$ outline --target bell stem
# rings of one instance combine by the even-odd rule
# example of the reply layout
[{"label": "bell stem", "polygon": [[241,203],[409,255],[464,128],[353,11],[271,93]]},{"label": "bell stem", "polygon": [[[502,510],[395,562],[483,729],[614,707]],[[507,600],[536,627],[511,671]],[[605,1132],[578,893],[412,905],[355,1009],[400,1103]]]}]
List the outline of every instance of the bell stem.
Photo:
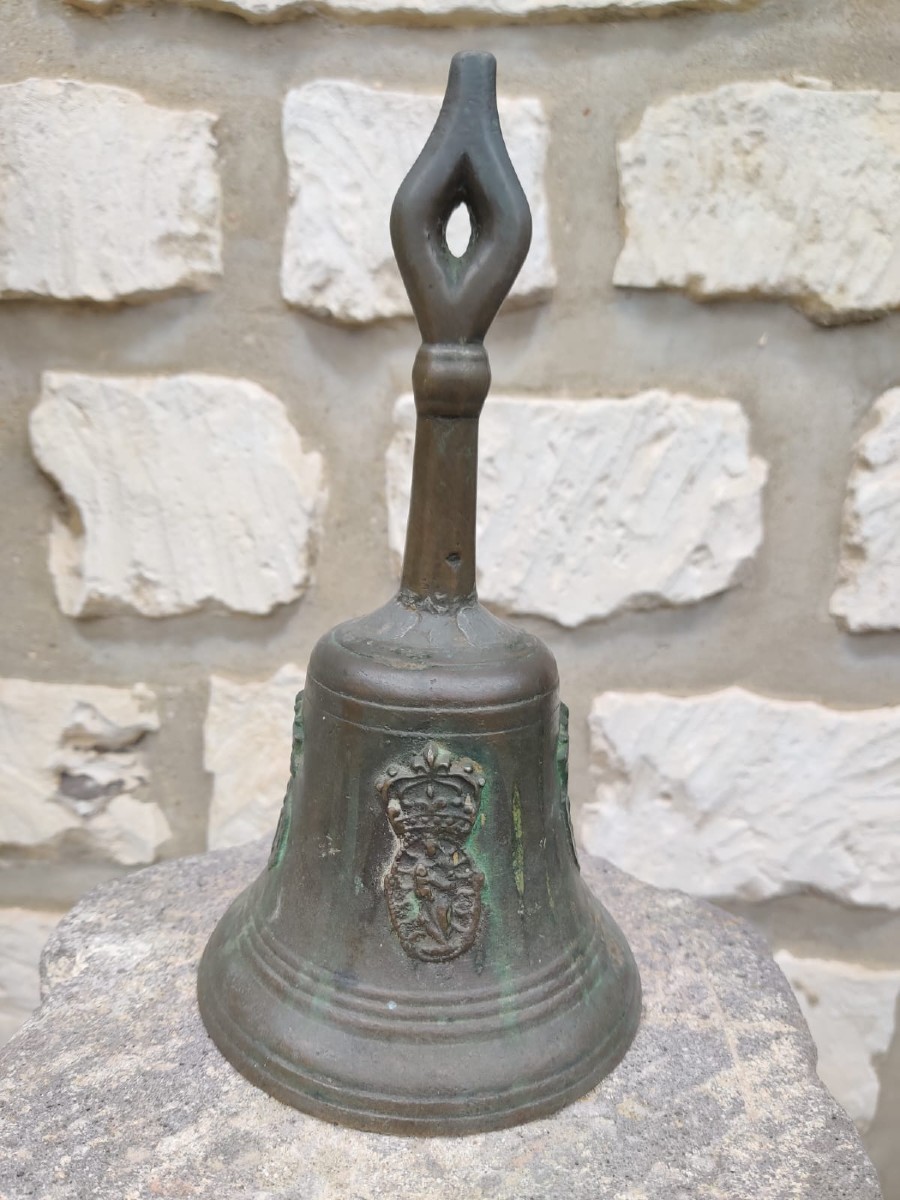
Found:
[{"label": "bell stem", "polygon": [[402,595],[416,603],[424,602],[441,609],[456,607],[475,598],[476,546],[475,520],[477,484],[478,419],[418,415],[413,467],[411,499],[402,577]]},{"label": "bell stem", "polygon": [[400,595],[404,600],[446,610],[473,600],[476,594],[476,516],[478,449],[478,420],[490,386],[490,367],[482,344],[424,344],[417,354],[413,370],[413,385],[417,414],[411,497]]}]

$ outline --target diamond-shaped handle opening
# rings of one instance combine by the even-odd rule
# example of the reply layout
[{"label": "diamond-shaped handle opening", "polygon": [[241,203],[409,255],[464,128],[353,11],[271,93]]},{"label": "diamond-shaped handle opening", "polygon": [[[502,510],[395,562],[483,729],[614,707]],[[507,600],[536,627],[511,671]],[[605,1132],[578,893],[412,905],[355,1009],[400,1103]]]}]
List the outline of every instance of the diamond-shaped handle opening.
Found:
[{"label": "diamond-shaped handle opening", "polygon": [[462,259],[466,254],[473,240],[475,231],[472,223],[470,210],[465,203],[459,203],[452,211],[443,229],[444,241],[451,255],[457,259]]},{"label": "diamond-shaped handle opening", "polygon": [[[496,61],[490,53],[461,53],[453,57],[443,106],[431,136],[397,193],[391,215],[393,249],[425,343],[435,344],[480,343],[525,260],[532,236],[529,206],[503,142],[496,102]],[[470,213],[471,235],[463,254],[455,256],[446,243],[447,224],[455,210],[464,203]]]}]

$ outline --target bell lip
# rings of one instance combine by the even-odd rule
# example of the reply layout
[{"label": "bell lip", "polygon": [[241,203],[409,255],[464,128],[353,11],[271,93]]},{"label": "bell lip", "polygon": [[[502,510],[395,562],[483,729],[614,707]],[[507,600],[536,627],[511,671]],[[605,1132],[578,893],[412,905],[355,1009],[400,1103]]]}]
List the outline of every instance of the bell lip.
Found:
[{"label": "bell lip", "polygon": [[[548,1116],[587,1094],[614,1070],[629,1049],[639,1028],[642,1010],[642,989],[638,968],[625,937],[595,896],[594,903],[603,911],[602,928],[606,944],[615,943],[618,953],[610,957],[610,967],[618,977],[618,1016],[591,1046],[587,1055],[581,1055],[550,1074],[545,1071],[513,1086],[492,1087],[489,1081],[466,1091],[438,1096],[415,1096],[411,1089],[404,1095],[390,1095],[325,1077],[297,1060],[289,1062],[266,1046],[265,1031],[257,1029],[255,1041],[227,1011],[222,983],[217,971],[219,947],[215,933],[205,949],[198,972],[197,994],[199,1011],[209,1036],[229,1063],[251,1083],[282,1102],[318,1119],[368,1132],[399,1136],[443,1137],[466,1136],[508,1128]],[[579,1016],[596,1026],[597,1016],[583,1005],[574,1005],[535,1028],[530,1036],[551,1039],[561,1028],[570,1034]],[[485,1062],[494,1054],[507,1057],[512,1050],[500,1026],[495,1039],[479,1038]],[[242,988],[266,992],[262,978],[251,969],[241,979]],[[363,1031],[347,1040],[358,1049],[366,1045]],[[241,896],[223,917],[219,927],[227,924]],[[422,1041],[422,1053],[426,1058],[436,1043]],[[298,1051],[304,1038],[297,1036]],[[297,1027],[308,1022],[298,1018]]]},{"label": "bell lip", "polygon": [[[485,1096],[461,1096],[455,1101],[410,1101],[407,1106],[446,1110],[438,1112],[387,1112],[355,1105],[321,1098],[288,1083],[248,1054],[227,1024],[219,1022],[203,1000],[202,987],[197,989],[200,1010],[208,1035],[228,1062],[248,1081],[277,1100],[315,1118],[368,1133],[407,1137],[464,1137],[506,1129],[550,1116],[589,1093],[614,1071],[629,1050],[639,1028],[642,1011],[640,978],[636,968],[631,974],[634,987],[619,1018],[591,1056],[589,1069],[585,1069],[583,1060],[568,1071],[562,1084],[549,1095],[544,1090],[545,1081],[539,1080],[522,1089],[523,1097],[503,1104],[503,1093]],[[371,1100],[376,1102],[378,1094],[372,1093]]]}]

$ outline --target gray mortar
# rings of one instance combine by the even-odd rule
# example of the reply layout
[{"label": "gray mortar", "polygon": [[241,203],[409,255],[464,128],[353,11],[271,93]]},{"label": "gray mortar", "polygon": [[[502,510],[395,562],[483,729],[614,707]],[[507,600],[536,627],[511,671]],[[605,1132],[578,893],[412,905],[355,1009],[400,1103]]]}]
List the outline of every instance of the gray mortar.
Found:
[{"label": "gray mortar", "polygon": [[816,1078],[814,1046],[789,988],[758,934],[740,919],[681,894],[653,889],[595,859],[585,863],[585,875],[626,932],[641,968],[645,999],[643,1022],[632,1048],[616,1072],[590,1094],[551,1118],[507,1131],[459,1139],[400,1139],[346,1130],[297,1113],[251,1086],[221,1057],[205,1033],[194,1002],[196,965],[206,939],[224,906],[262,867],[266,849],[257,845],[164,864],[101,887],[75,907],[48,944],[42,966],[45,996],[41,1010],[0,1054],[0,1195],[6,1200],[143,1200],[146,1196],[217,1200],[412,1200],[435,1195],[444,1200],[550,1200],[877,1200],[881,1192],[856,1130]]}]

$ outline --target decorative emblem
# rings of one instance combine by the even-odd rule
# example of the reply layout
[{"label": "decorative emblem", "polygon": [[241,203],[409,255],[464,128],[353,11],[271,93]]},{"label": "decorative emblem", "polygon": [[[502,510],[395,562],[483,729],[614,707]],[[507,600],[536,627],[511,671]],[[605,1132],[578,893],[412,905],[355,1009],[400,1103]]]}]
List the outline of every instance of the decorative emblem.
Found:
[{"label": "decorative emblem", "polygon": [[485,876],[476,870],[463,847],[473,829],[485,780],[477,763],[465,758],[454,759],[448,750],[432,741],[408,763],[390,765],[375,785],[382,798],[392,828],[401,844],[383,882],[392,924],[409,956],[428,962],[448,961],[470,949],[475,940],[482,911],[481,896]]},{"label": "decorative emblem", "polygon": [[291,816],[291,797],[293,782],[298,772],[303,753],[304,733],[302,719],[303,690],[295,698],[290,765],[290,775],[271,848],[267,866],[270,870],[280,863],[285,851]]}]

